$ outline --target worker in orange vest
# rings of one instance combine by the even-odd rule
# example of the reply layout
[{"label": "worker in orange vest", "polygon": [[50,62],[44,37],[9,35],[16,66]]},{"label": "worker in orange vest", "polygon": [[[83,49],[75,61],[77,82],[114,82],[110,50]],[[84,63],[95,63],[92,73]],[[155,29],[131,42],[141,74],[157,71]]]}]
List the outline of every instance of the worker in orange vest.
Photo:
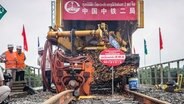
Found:
[{"label": "worker in orange vest", "polygon": [[25,63],[26,57],[24,53],[22,51],[22,47],[21,46],[17,46],[16,49],[18,50],[14,53],[16,53],[17,62],[16,65],[17,69],[16,76],[16,81],[24,81],[25,70],[24,72],[24,70],[26,66]]},{"label": "worker in orange vest", "polygon": [[13,80],[14,81],[15,81],[16,73],[16,69],[17,71],[16,67],[16,63],[17,61],[15,52],[13,52],[14,46],[12,44],[8,44],[8,50],[1,55],[2,59],[3,57],[3,61],[5,64],[5,70],[6,68],[5,73],[7,74],[9,74],[13,77],[11,78],[13,79],[9,82],[6,84],[9,85],[11,88],[12,80]]}]

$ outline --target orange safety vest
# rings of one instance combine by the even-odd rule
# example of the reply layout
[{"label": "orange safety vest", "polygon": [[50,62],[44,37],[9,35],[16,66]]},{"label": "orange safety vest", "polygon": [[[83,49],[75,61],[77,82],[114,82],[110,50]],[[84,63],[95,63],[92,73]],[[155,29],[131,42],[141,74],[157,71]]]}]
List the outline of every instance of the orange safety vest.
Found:
[{"label": "orange safety vest", "polygon": [[5,54],[6,61],[5,64],[5,68],[8,69],[12,69],[16,68],[16,56],[15,52],[11,53],[8,51],[6,51]]},{"label": "orange safety vest", "polygon": [[25,60],[25,54],[23,52],[20,54],[19,55],[17,51],[16,54],[17,62],[16,66],[18,70],[19,69],[23,70],[25,67],[26,66],[24,62]]}]

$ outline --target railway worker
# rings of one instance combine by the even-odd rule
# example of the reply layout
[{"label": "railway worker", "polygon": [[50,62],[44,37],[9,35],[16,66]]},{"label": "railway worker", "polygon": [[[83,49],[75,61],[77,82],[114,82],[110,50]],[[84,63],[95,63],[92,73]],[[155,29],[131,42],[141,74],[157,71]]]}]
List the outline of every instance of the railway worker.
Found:
[{"label": "railway worker", "polygon": [[38,50],[38,56],[39,54],[37,61],[37,63],[40,67],[41,65],[41,60],[43,53],[43,47],[39,47]]},{"label": "railway worker", "polygon": [[16,76],[16,81],[24,81],[25,70],[24,72],[24,70],[26,66],[25,63],[26,57],[24,53],[23,51],[22,53],[22,46],[18,46],[16,47],[17,51],[15,52],[16,54],[17,61],[16,65],[17,69]]},{"label": "railway worker", "polygon": [[[46,59],[45,62],[46,60],[45,65],[45,76],[48,83],[48,87],[51,88],[51,74],[50,61],[48,55],[46,55]],[[44,60],[42,60],[43,54],[44,51],[42,47],[41,46],[38,50],[39,57],[38,58],[38,65],[41,67],[43,67],[42,64]],[[43,91],[44,91],[48,90],[46,88],[46,86],[43,81]]]},{"label": "railway worker", "polygon": [[7,85],[11,87],[13,81],[15,81],[16,73],[17,68],[16,70],[16,63],[17,61],[16,56],[14,51],[13,53],[14,46],[12,44],[8,44],[8,50],[1,55],[2,59],[3,57],[3,61],[5,64],[5,72],[6,74],[10,74],[12,76],[12,80],[9,82],[7,82]]},{"label": "railway worker", "polygon": [[4,78],[3,73],[1,67],[0,70],[0,104],[3,104],[5,99],[7,98],[10,93],[10,91],[11,91],[9,87],[4,85]]}]

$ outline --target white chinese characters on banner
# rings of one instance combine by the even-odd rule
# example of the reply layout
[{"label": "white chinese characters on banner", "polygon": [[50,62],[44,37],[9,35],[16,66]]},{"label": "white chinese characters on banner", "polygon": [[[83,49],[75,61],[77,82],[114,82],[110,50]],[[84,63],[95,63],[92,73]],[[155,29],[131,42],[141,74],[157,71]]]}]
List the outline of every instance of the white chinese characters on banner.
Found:
[{"label": "white chinese characters on banner", "polygon": [[[104,8],[100,9],[94,8],[86,9],[88,8],[83,8],[82,10],[83,14],[87,14],[88,13],[92,15],[96,15],[101,13],[102,14],[104,15],[105,14],[108,12],[112,15],[115,14],[119,13],[120,14],[127,14],[127,12],[125,8],[120,8],[118,9],[114,8],[110,8],[110,11],[108,11],[109,10]],[[132,8],[129,8],[128,14],[136,14],[136,10],[135,7],[130,7]],[[90,11],[92,12],[89,12]],[[118,11],[120,12],[117,12]]]},{"label": "white chinese characters on banner", "polygon": [[97,8],[91,8],[91,13],[94,14],[98,14]]}]

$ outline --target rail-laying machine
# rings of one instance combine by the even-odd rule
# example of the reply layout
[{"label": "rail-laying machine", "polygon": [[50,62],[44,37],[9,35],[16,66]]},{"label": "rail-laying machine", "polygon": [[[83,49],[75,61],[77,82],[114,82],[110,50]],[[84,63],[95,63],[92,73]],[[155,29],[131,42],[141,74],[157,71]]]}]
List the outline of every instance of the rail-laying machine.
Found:
[{"label": "rail-laying machine", "polygon": [[[126,56],[125,62],[118,66],[114,67],[115,73],[115,87],[121,90],[126,83],[126,79],[128,76],[135,75],[137,69],[139,65],[139,54],[132,54],[132,34],[139,28],[144,28],[143,17],[143,0],[78,0],[56,0],[55,4],[56,10],[51,12],[55,12],[55,21],[54,25],[50,26],[47,36],[47,40],[44,47],[44,51],[42,67],[41,67],[43,72],[45,69],[45,61],[46,57],[49,57],[51,66],[52,80],[56,88],[56,91],[59,92],[63,91],[67,89],[74,89],[77,95],[90,95],[94,86],[103,85],[107,87],[111,85],[111,71],[108,66],[102,64],[99,60],[99,56],[100,52],[106,49],[111,48],[115,48],[125,52]],[[43,81],[47,84],[47,79]],[[45,78],[45,74],[43,74],[43,78]]]}]

